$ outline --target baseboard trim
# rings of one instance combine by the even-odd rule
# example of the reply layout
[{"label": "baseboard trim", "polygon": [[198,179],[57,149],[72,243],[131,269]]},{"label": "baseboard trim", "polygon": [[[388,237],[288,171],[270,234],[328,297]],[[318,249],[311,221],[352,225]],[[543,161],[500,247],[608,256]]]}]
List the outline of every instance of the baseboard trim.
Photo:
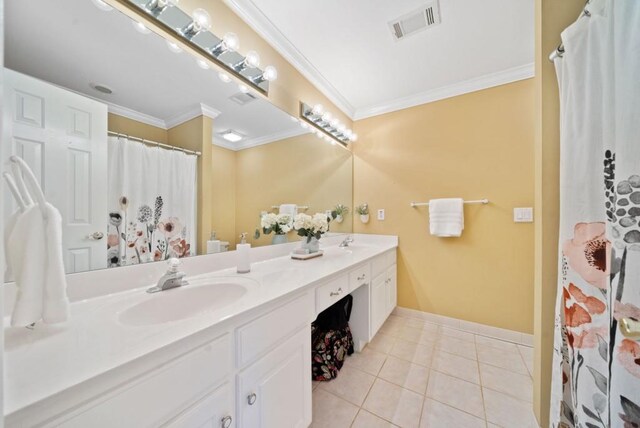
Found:
[{"label": "baseboard trim", "polygon": [[533,335],[472,322],[430,313],[413,309],[398,306],[394,309],[393,314],[408,317],[421,319],[435,324],[479,335],[502,340],[529,347],[533,347]]}]

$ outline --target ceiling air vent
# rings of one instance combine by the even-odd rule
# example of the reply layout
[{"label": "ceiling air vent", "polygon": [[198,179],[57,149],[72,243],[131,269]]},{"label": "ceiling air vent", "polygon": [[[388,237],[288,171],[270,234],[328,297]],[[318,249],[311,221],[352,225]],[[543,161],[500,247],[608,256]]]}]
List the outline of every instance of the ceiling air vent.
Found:
[{"label": "ceiling air vent", "polygon": [[257,97],[249,93],[248,93],[239,92],[228,98],[232,101],[242,106],[243,106],[257,99]]},{"label": "ceiling air vent", "polygon": [[419,9],[404,15],[399,18],[389,22],[390,29],[395,40],[401,40],[409,36],[441,23],[441,19],[438,1],[434,1],[426,4]]}]

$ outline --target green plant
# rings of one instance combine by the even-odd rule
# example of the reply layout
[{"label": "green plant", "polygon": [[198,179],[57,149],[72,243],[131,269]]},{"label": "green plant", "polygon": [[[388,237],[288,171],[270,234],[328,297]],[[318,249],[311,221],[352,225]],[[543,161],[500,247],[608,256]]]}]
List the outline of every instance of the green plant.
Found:
[{"label": "green plant", "polygon": [[369,213],[369,208],[367,203],[363,203],[365,204],[358,205],[356,208],[356,212],[360,215],[368,215]]},{"label": "green plant", "polygon": [[346,215],[349,211],[349,208],[346,206],[341,204],[337,204],[334,208],[333,213],[335,213],[336,216],[340,215],[342,216]]}]

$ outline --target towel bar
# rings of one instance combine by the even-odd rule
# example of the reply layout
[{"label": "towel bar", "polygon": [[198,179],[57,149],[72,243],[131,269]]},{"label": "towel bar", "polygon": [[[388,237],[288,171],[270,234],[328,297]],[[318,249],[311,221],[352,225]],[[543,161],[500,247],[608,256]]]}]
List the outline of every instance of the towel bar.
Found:
[{"label": "towel bar", "polygon": [[[308,210],[309,208],[309,206],[297,206],[297,209],[300,210]],[[280,205],[274,205],[270,207],[273,209],[279,209]]]},{"label": "towel bar", "polygon": [[[481,200],[477,200],[463,201],[464,204],[488,204],[490,200],[486,199],[479,199]],[[411,202],[410,205],[412,207],[425,206],[429,206],[429,202],[417,203],[419,202]]]}]

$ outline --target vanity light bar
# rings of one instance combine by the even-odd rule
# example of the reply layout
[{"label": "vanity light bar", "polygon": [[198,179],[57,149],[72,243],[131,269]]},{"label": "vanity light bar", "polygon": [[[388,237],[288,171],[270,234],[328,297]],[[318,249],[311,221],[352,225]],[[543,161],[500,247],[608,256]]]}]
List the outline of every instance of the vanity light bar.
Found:
[{"label": "vanity light bar", "polygon": [[322,105],[318,104],[312,107],[303,102],[300,102],[300,117],[303,124],[306,123],[316,130],[316,135],[323,137],[329,141],[336,141],[345,146],[357,140],[357,134],[355,134],[330,113],[325,111]]},{"label": "vanity light bar", "polygon": [[220,38],[210,31],[211,25],[211,17],[205,9],[199,8],[194,10],[191,16],[178,7],[179,0],[116,0],[117,2],[134,11],[141,11],[163,29],[179,37],[183,43],[187,45],[205,58],[221,67],[227,75],[236,77],[246,84],[264,95],[268,95],[269,87],[269,82],[276,80],[278,76],[277,70],[272,66],[267,66],[264,70],[260,69],[260,58],[257,52],[251,50],[244,56],[238,53],[239,40],[236,34],[229,32]]}]

